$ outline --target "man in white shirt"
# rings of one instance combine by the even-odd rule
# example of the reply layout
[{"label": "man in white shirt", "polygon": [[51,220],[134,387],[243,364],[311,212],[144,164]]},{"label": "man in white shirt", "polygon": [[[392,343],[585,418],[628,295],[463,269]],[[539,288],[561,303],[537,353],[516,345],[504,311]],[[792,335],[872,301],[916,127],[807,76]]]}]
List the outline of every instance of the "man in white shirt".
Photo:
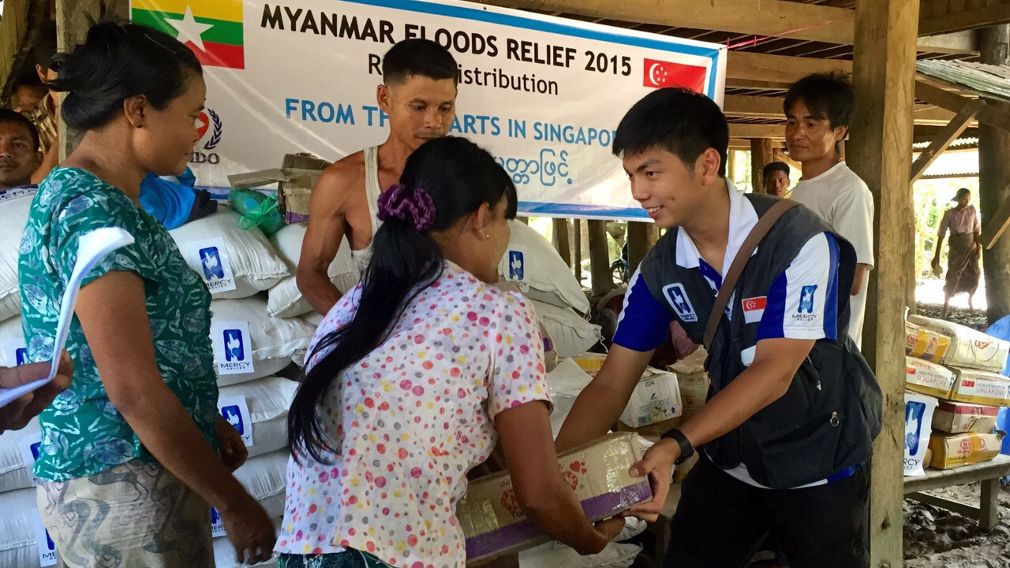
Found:
[{"label": "man in white shirt", "polygon": [[874,214],[874,203],[868,187],[843,161],[839,145],[847,137],[853,106],[853,93],[851,85],[844,76],[836,74],[814,74],[803,78],[791,87],[785,98],[784,109],[787,118],[786,141],[790,156],[801,163],[802,176],[792,193],[791,198],[812,210],[831,225],[839,234],[853,245],[858,263],[851,291],[848,333],[858,347],[861,343],[868,280],[867,273],[874,266],[872,225]]}]

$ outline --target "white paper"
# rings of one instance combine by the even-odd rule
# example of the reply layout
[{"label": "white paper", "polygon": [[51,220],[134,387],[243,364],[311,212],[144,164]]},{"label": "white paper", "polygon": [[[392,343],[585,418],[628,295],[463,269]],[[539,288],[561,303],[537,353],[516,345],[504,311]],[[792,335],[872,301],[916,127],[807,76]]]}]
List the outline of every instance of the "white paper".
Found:
[{"label": "white paper", "polygon": [[0,388],[0,409],[20,397],[47,384],[55,378],[68,334],[81,284],[87,273],[112,252],[135,241],[131,234],[120,228],[114,227],[107,227],[94,230],[81,236],[79,240],[77,260],[62,301],[57,327],[50,370],[48,377],[14,388]]},{"label": "white paper", "polygon": [[251,417],[245,396],[231,396],[229,397],[220,397],[218,403],[219,412],[224,419],[240,434],[245,446],[250,447],[254,444],[253,439],[253,426]]},{"label": "white paper", "polygon": [[217,370],[218,375],[254,373],[251,338],[247,321],[213,321],[211,328],[211,336]]}]

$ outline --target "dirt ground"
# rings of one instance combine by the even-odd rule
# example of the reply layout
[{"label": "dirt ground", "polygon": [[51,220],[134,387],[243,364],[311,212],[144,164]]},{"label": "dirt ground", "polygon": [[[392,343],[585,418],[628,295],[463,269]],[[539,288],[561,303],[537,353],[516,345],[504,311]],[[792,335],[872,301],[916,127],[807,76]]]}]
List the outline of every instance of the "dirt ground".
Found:
[{"label": "dirt ground", "polygon": [[[1010,567],[1010,490],[1004,488],[999,496],[999,524],[988,534],[981,530],[976,520],[940,508],[906,499],[904,503],[904,547],[905,567],[912,568],[940,567],[951,568],[998,568]],[[978,503],[980,490],[977,483],[940,489],[927,493],[973,505]]]}]

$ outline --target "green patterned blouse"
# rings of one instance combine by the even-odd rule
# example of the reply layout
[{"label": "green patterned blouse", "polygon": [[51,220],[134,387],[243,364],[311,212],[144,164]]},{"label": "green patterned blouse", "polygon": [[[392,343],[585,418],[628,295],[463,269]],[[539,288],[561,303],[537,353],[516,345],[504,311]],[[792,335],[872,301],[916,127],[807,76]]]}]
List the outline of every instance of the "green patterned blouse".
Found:
[{"label": "green patterned blouse", "polygon": [[[100,227],[121,227],[133,235],[136,242],[111,254],[85,277],[84,285],[112,271],[136,272],[143,280],[157,364],[166,385],[175,393],[211,446],[217,448],[216,428],[218,395],[210,336],[210,294],[202,280],[186,263],[168,232],[125,194],[85,170],[56,167],[42,183],[34,200],[20,249],[19,280],[22,303],[22,324],[30,359],[37,362],[51,358],[60,303],[76,261],[79,236]],[[72,385],[41,413],[42,445],[34,472],[42,480],[59,481],[90,476],[133,459],[154,460],[108,397],[78,319],[73,320],[66,348],[75,362]]]}]

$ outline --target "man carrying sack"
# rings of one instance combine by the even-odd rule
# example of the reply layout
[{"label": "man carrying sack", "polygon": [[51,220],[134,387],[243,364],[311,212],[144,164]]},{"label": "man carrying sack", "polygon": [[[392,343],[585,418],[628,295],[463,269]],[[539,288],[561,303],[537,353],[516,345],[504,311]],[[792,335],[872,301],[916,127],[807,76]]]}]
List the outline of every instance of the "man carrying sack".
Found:
[{"label": "man carrying sack", "polygon": [[684,481],[666,556],[666,566],[744,566],[769,531],[781,542],[792,568],[866,566],[868,562],[867,505],[871,442],[880,429],[881,394],[872,373],[847,334],[848,298],[856,262],[853,247],[810,211],[785,199],[737,192],[724,175],[729,135],[725,118],[713,100],[682,89],[660,89],[648,95],[631,108],[618,127],[613,146],[631,180],[631,192],[658,226],[669,229],[646,257],[631,280],[614,343],[600,372],[577,400],[556,441],[560,449],[600,436],[617,420],[658,345],[665,343],[671,322],[678,322],[694,342],[706,344],[711,385],[707,406],[677,429],[667,432],[635,468],[640,475],[650,474],[656,498],[629,512],[653,520],[667,496],[672,466],[697,452],[701,458]]}]

